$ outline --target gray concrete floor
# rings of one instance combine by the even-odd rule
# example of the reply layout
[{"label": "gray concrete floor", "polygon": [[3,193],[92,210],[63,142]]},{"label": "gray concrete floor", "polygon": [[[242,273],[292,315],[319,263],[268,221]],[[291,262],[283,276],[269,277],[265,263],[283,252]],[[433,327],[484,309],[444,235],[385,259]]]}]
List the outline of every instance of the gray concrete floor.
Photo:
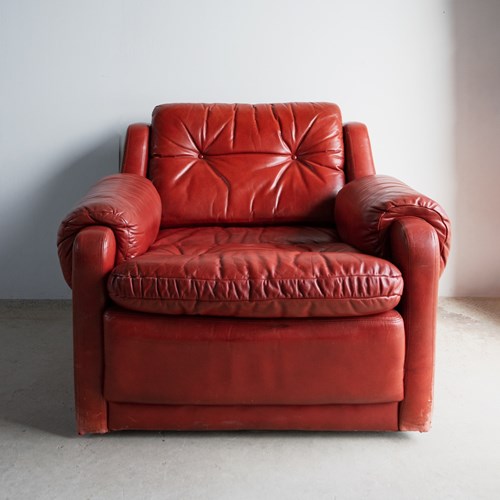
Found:
[{"label": "gray concrete floor", "polygon": [[500,299],[446,299],[440,301],[438,333],[434,423],[430,433],[267,433],[247,432],[213,433],[124,432],[101,436],[77,437],[74,430],[72,393],[71,316],[70,304],[63,302],[0,302],[0,498],[19,499],[113,499],[117,498],[150,499],[418,499],[499,499],[500,493]]}]

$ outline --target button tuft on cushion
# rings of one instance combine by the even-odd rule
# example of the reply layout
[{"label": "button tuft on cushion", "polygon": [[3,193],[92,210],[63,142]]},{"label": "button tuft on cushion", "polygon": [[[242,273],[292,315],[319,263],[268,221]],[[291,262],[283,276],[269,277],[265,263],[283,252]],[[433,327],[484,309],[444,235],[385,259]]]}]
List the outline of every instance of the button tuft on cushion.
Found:
[{"label": "button tuft on cushion", "polygon": [[[150,160],[148,174],[162,198],[162,227],[180,227],[192,225],[238,225],[331,224],[335,196],[345,183],[343,167],[344,161],[341,112],[333,103],[289,103],[252,105],[248,104],[165,104],[154,109],[151,127]],[[210,168],[191,168],[193,159],[207,160]],[[298,159],[296,154],[305,161],[295,162],[289,170],[286,164]]]}]

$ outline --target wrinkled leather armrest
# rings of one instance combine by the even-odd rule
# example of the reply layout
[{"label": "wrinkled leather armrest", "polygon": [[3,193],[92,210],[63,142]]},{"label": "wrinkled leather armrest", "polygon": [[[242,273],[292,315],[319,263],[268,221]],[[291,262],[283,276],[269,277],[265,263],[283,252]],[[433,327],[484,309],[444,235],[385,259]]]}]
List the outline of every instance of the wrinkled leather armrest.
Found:
[{"label": "wrinkled leather armrest", "polygon": [[440,261],[441,273],[445,266],[449,255],[450,241],[450,221],[443,208],[436,202],[414,190],[402,182],[392,177],[383,175],[372,175],[355,180],[346,184],[337,196],[335,208],[335,220],[339,234],[344,241],[369,254],[381,256],[386,254],[388,230],[394,221],[406,216],[422,218],[436,230],[440,247]]},{"label": "wrinkled leather armrest", "polygon": [[161,201],[157,190],[149,180],[139,175],[122,173],[109,176],[102,179],[93,186],[87,194],[64,219],[59,228],[57,241],[59,257],[64,277],[70,287],[72,282],[72,256],[73,246],[76,236],[83,228],[91,226],[103,226],[108,227],[113,231],[116,241],[116,264],[128,259],[136,257],[145,252],[156,238],[160,227],[161,207]]}]

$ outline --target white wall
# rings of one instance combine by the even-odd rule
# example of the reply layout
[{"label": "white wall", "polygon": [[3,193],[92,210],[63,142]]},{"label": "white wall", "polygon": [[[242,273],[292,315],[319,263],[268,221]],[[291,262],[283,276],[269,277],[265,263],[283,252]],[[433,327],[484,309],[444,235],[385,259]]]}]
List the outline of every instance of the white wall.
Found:
[{"label": "white wall", "polygon": [[[465,189],[458,187],[454,142],[455,86],[454,24],[456,3],[445,0],[384,0],[374,1],[316,0],[300,1],[272,0],[148,1],[120,0],[54,1],[19,0],[2,3],[0,14],[0,214],[0,260],[2,267],[0,298],[69,298],[69,291],[62,279],[56,255],[55,241],[58,222],[95,179],[118,169],[119,149],[127,123],[148,120],[153,106],[163,102],[189,101],[256,102],[325,100],[339,103],[346,119],[364,121],[369,125],[378,171],[397,176],[440,201],[454,219],[457,213],[455,197]],[[469,254],[455,251],[454,258],[444,276],[441,291],[443,295],[476,293],[483,296],[491,293],[490,284],[468,286],[463,277]],[[490,269],[486,259],[473,268],[476,275]]]},{"label": "white wall", "polygon": [[455,60],[454,75],[455,89],[455,175],[458,180],[456,198],[455,242],[456,281],[455,290],[458,295],[485,295],[500,296],[500,99],[500,0],[482,0],[478,2],[459,0],[456,5],[454,20]]}]

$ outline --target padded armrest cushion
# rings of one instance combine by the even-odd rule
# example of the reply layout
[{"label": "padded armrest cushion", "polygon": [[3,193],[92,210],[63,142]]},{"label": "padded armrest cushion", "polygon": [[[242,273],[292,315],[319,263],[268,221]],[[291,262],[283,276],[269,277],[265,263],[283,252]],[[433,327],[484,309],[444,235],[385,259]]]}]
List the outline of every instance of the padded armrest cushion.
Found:
[{"label": "padded armrest cushion", "polygon": [[378,175],[372,175],[349,182],[338,194],[335,207],[335,220],[339,234],[344,241],[367,253],[380,256],[385,254],[388,230],[393,221],[399,218],[407,216],[418,217],[429,223],[436,231],[440,243],[441,272],[444,268],[448,257],[450,245],[450,220],[441,206],[429,198],[419,193],[400,181],[390,176]]},{"label": "padded armrest cushion", "polygon": [[95,184],[63,221],[59,227],[57,244],[59,257],[64,277],[67,283],[71,286],[72,276],[72,253],[74,240],[80,230],[89,226],[105,226],[112,229],[116,240],[116,264],[144,253],[156,238],[160,227],[161,207],[161,201],[157,190],[149,180],[139,175],[122,173],[105,177]]}]

